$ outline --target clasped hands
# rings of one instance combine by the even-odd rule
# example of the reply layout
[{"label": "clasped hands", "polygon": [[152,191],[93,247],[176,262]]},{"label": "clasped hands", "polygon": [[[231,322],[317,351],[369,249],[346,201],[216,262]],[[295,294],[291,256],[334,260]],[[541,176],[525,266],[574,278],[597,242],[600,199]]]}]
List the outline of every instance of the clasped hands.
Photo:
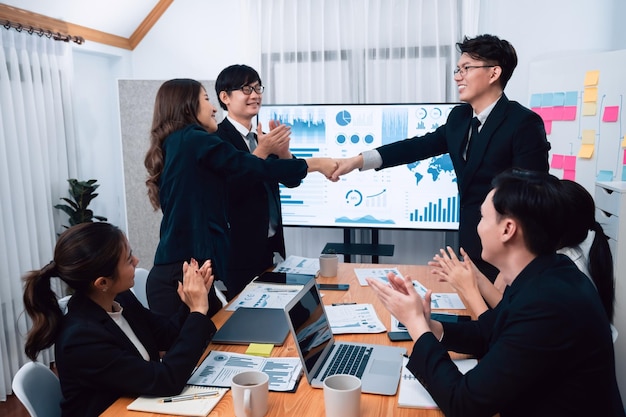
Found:
[{"label": "clasped hands", "polygon": [[208,299],[208,293],[213,283],[214,279],[211,262],[210,260],[205,261],[200,268],[196,260],[192,258],[189,262],[184,262],[182,267],[183,273],[183,281],[178,283],[177,292],[180,298],[189,308],[191,312],[199,312],[205,315],[208,311],[209,306]]}]

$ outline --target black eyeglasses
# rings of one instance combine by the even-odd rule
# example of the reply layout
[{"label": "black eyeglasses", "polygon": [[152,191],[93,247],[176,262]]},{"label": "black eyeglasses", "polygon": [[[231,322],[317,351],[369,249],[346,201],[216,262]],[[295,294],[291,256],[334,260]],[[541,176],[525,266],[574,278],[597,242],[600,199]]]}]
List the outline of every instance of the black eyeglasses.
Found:
[{"label": "black eyeglasses", "polygon": [[469,70],[469,69],[478,68],[489,68],[497,66],[498,65],[482,65],[478,66],[466,65],[462,67],[456,67],[453,72],[454,72],[454,76],[458,74],[462,76],[465,76]]},{"label": "black eyeglasses", "polygon": [[232,90],[230,91],[236,90],[240,90],[246,95],[250,95],[253,91],[257,93],[258,94],[262,94],[263,92],[265,87],[262,85],[250,86],[252,85],[245,85],[241,87]]}]

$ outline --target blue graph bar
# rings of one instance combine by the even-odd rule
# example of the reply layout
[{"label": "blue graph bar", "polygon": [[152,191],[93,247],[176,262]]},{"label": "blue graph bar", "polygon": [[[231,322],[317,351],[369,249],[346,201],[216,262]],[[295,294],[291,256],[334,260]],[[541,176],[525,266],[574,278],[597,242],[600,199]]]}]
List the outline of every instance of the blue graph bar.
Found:
[{"label": "blue graph bar", "polygon": [[435,202],[430,202],[420,210],[416,209],[411,213],[409,213],[409,220],[412,222],[430,222],[455,223],[459,221],[459,215],[458,196],[448,197],[445,202],[440,198]]},{"label": "blue graph bar", "polygon": [[304,201],[300,200],[283,200],[281,197],[281,204],[289,204],[300,205],[304,204]]}]

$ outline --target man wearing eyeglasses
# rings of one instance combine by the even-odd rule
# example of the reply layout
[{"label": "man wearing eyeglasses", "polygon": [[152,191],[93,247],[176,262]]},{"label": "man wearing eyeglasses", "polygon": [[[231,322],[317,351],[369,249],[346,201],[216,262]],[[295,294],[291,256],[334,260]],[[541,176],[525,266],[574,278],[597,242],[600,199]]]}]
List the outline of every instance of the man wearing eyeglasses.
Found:
[{"label": "man wearing eyeglasses", "polygon": [[456,43],[461,54],[454,73],[460,100],[465,103],[455,107],[450,113],[447,122],[431,133],[382,146],[353,157],[338,160],[338,168],[331,178],[335,182],[342,175],[355,170],[380,169],[410,163],[433,156],[449,153],[456,173],[460,199],[459,243],[482,272],[493,282],[497,274],[497,269],[481,259],[482,246],[476,230],[480,217],[480,206],[490,189],[491,180],[498,174],[511,167],[547,172],[549,144],[542,119],[535,113],[514,101],[509,101],[503,91],[517,64],[517,56],[512,44],[493,35],[485,34]]},{"label": "man wearing eyeglasses", "polygon": [[[278,183],[247,179],[228,182],[228,216],[230,227],[230,248],[229,265],[224,282],[227,288],[227,298],[232,299],[257,275],[272,265],[275,252],[285,258],[285,249]],[[253,120],[260,110],[264,87],[257,71],[247,65],[232,65],[221,71],[216,80],[215,87],[220,105],[228,114],[218,126],[217,135],[240,150],[252,153],[260,158],[293,158],[289,149],[290,129],[287,125],[271,124],[267,134],[263,133],[262,126],[253,124]],[[298,186],[300,182],[283,184],[288,187]]]}]

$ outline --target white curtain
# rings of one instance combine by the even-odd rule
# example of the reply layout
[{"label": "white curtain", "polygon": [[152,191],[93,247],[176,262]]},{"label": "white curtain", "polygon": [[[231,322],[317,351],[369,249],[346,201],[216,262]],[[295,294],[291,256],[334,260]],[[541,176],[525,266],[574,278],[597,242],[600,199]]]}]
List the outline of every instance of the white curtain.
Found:
[{"label": "white curtain", "polygon": [[[4,401],[11,392],[12,376],[26,360],[23,341],[31,323],[23,309],[21,276],[28,271],[40,268],[52,259],[57,230],[54,225],[60,223],[58,211],[52,207],[60,202],[59,197],[67,195],[67,179],[76,175],[74,148],[74,124],[72,115],[71,78],[72,69],[71,48],[68,44],[28,33],[1,29],[0,70],[0,266],[0,400]],[[39,360],[48,365],[53,359],[52,350],[41,352]],[[53,282],[54,291],[60,291],[60,282]]]},{"label": "white curtain", "polygon": [[[455,44],[467,36],[473,37],[477,34],[480,0],[242,0],[245,27],[251,28],[250,47],[262,51],[257,65],[266,88],[263,99],[265,103],[286,104],[300,104],[456,102],[458,98],[453,72],[458,56]],[[299,229],[285,231],[289,252],[306,256],[314,256],[321,251],[330,233],[323,230]],[[408,252],[406,256],[393,257],[405,263],[415,263],[415,236],[413,232],[383,231],[380,239],[396,243],[396,254],[404,248]],[[441,238],[435,235],[433,244],[435,248],[441,247]]]}]

